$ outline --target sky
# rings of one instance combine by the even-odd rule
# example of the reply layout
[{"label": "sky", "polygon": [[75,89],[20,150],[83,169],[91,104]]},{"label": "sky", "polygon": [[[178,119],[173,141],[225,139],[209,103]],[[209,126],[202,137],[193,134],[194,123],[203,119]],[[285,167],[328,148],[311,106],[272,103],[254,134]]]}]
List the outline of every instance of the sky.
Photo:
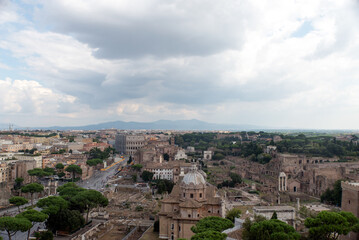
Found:
[{"label": "sky", "polygon": [[145,122],[163,119],[170,120],[196,119],[214,123],[247,124],[277,128],[359,129],[359,0],[273,0],[269,1],[257,0],[172,0],[55,0],[0,0],[0,123],[28,127],[53,126],[74,126],[120,120]]}]

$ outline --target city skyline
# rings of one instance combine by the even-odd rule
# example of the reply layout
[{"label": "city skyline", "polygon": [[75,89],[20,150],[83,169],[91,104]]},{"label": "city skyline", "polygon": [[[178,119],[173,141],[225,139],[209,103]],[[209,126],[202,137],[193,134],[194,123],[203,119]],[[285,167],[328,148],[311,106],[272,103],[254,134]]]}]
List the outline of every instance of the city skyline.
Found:
[{"label": "city skyline", "polygon": [[262,1],[228,1],[224,3],[216,1],[177,1],[169,3],[161,0],[143,1],[57,1],[23,0],[16,1],[0,0],[0,123],[29,127],[52,126],[78,126],[119,120],[126,121],[149,122],[164,119],[172,120],[197,119],[208,122],[226,124],[249,124],[276,128],[327,129],[358,129],[359,107],[359,72],[358,68],[359,44],[359,5],[357,1],[273,1],[266,3]]}]

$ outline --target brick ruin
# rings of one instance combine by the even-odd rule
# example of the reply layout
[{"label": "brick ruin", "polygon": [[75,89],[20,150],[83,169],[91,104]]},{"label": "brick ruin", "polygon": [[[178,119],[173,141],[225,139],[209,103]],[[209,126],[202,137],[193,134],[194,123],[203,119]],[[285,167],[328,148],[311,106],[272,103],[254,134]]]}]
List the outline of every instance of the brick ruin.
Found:
[{"label": "brick ruin", "polygon": [[359,175],[357,174],[359,170],[359,162],[339,162],[337,158],[315,157],[308,157],[304,155],[288,154],[276,154],[274,158],[267,164],[260,164],[246,159],[235,157],[229,157],[228,160],[236,165],[235,171],[238,173],[244,178],[255,181],[259,184],[258,189],[262,192],[271,194],[276,194],[279,192],[289,194],[294,194],[298,195],[302,194],[306,194],[311,196],[318,197],[328,188],[332,188],[334,183],[338,180],[359,181]]}]

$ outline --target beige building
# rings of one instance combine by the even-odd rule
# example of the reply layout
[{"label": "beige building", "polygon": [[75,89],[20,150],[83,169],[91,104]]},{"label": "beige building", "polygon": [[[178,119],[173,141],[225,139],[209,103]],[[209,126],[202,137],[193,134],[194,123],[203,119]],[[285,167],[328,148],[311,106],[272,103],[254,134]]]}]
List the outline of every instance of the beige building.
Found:
[{"label": "beige building", "polygon": [[2,182],[6,182],[8,178],[8,167],[6,163],[7,162],[0,162],[0,183]]},{"label": "beige building", "polygon": [[26,149],[30,150],[32,149],[34,145],[29,143],[24,143],[22,144],[3,144],[2,146],[2,150],[8,152],[17,152],[21,150],[26,150]]},{"label": "beige building", "polygon": [[35,168],[42,168],[43,166],[42,159],[43,159],[41,155],[40,156],[32,155],[20,154],[16,154],[15,157],[18,160],[31,161],[35,161],[36,163]]},{"label": "beige building", "polygon": [[[341,204],[342,211],[345,211],[353,213],[356,217],[359,217],[359,182],[341,182],[342,192],[342,206]],[[359,239],[359,235],[358,233],[350,232],[348,235],[343,238],[344,239],[357,240]]]},{"label": "beige building", "polygon": [[162,201],[161,212],[159,213],[160,229],[159,237],[162,239],[169,239],[174,240],[180,238],[190,239],[194,234],[191,230],[192,225],[193,226],[201,219],[208,216],[217,216],[224,217],[224,205],[221,197],[217,193],[217,188],[206,182],[202,174],[193,167],[188,173],[184,175],[183,179],[175,185],[170,195]]}]

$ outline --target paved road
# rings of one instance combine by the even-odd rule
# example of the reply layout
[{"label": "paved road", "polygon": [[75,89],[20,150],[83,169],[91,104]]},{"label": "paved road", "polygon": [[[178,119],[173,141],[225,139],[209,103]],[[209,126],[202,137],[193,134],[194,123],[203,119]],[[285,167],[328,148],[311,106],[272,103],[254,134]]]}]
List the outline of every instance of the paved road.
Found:
[{"label": "paved road", "polygon": [[88,179],[77,183],[80,186],[84,188],[90,189],[94,189],[98,191],[100,191],[104,189],[106,185],[108,180],[116,173],[118,168],[125,165],[127,161],[126,160],[122,162],[118,164],[117,164],[106,171],[96,171],[92,177]]},{"label": "paved road", "polygon": [[[0,217],[3,216],[14,216],[18,214],[19,213],[18,209],[19,208],[15,206],[15,207],[8,208],[6,209],[0,210]],[[28,203],[22,206],[20,206],[20,211],[23,211],[25,208],[30,206],[31,204],[32,203]],[[35,199],[33,200],[34,204],[35,205],[38,201],[40,199]],[[49,196],[44,196],[46,197],[42,197],[45,198]]]},{"label": "paved road", "polygon": [[[26,240],[27,238],[27,232],[17,232],[12,238],[12,240]],[[31,230],[31,234],[30,235],[36,230],[39,228],[42,229],[46,228],[45,223],[35,223]],[[2,236],[4,240],[9,240],[7,233],[5,232],[0,231],[0,236]]]}]

